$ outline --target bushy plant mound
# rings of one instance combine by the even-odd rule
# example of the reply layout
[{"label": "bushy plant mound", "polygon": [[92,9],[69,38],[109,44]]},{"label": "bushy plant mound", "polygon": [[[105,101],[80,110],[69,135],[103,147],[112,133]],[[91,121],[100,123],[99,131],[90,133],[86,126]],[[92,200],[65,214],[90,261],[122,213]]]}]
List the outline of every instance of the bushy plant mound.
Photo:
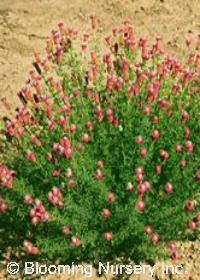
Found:
[{"label": "bushy plant mound", "polygon": [[[16,246],[26,253],[56,260],[59,256],[66,260],[93,262],[115,260],[121,256],[137,261],[155,259],[169,254],[172,258],[178,255],[173,240],[183,240],[197,235],[199,231],[200,211],[199,191],[200,187],[200,80],[199,53],[190,54],[186,62],[181,63],[174,57],[166,56],[160,47],[160,37],[150,47],[144,37],[136,39],[133,28],[125,21],[122,26],[113,28],[111,34],[103,38],[96,28],[96,18],[92,16],[92,27],[91,34],[80,34],[72,28],[66,28],[62,21],[48,39],[45,59],[37,53],[27,85],[17,94],[22,103],[11,120],[5,117],[4,136],[2,140],[3,157],[0,169],[0,216],[2,220],[1,227],[5,227],[8,220],[11,228],[9,235],[19,230],[20,234]],[[9,109],[6,99],[2,99],[4,106]]]}]

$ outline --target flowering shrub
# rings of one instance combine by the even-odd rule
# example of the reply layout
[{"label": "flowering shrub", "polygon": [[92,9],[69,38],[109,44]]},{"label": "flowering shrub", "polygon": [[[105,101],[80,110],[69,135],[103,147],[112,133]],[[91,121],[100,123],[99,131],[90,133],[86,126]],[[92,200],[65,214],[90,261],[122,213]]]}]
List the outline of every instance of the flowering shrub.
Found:
[{"label": "flowering shrub", "polygon": [[[8,220],[11,218],[13,231],[20,229],[20,236],[16,246],[26,253],[54,260],[61,257],[68,260],[93,262],[115,260],[119,257],[125,257],[136,261],[151,260],[168,255],[174,258],[178,257],[174,240],[183,240],[198,235],[200,220],[200,100],[199,96],[200,70],[199,63],[200,57],[198,53],[190,54],[186,62],[181,63],[174,57],[166,56],[160,45],[160,38],[156,39],[152,46],[148,46],[146,39],[142,37],[137,40],[130,24],[125,21],[121,27],[112,28],[112,33],[104,38],[105,44],[97,37],[96,18],[92,17],[93,31],[89,34],[79,35],[75,29],[66,28],[62,21],[48,39],[45,59],[35,53],[34,67],[26,84],[18,94],[22,104],[11,119],[5,117],[4,133],[7,139],[2,140],[3,157],[0,169],[0,215]],[[9,105],[4,98],[1,103],[9,110]],[[95,35],[94,41],[91,34]]]}]

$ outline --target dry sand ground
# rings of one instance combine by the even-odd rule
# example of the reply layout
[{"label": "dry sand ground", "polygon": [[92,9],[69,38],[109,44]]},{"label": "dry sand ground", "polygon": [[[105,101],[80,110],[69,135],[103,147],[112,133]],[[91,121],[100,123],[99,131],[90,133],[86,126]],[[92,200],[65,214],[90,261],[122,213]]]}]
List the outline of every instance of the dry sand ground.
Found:
[{"label": "dry sand ground", "polygon": [[[120,23],[122,18],[130,18],[135,27],[136,33],[145,35],[149,38],[158,35],[163,37],[165,48],[169,51],[175,51],[180,55],[184,54],[184,37],[187,36],[194,38],[200,31],[200,0],[0,0],[0,97],[7,96],[14,107],[16,103],[16,93],[25,82],[32,62],[34,51],[39,51],[44,47],[45,39],[48,35],[50,31],[60,19],[64,19],[67,24],[82,30],[88,27],[88,16],[92,13],[97,14],[103,27],[109,27],[116,23]],[[174,276],[166,277],[166,279],[200,280],[200,241],[192,243],[188,243],[181,246],[182,258],[178,263],[185,263],[187,270],[187,275],[175,277]],[[58,278],[54,276],[47,279],[49,280],[68,279],[68,277]],[[6,276],[0,276],[0,279],[7,279]],[[141,277],[133,277],[133,279],[144,279]],[[156,280],[165,278],[160,278],[153,277]],[[80,280],[81,276],[75,278]],[[0,113],[3,113],[1,107]],[[151,278],[145,277],[146,280]]]}]

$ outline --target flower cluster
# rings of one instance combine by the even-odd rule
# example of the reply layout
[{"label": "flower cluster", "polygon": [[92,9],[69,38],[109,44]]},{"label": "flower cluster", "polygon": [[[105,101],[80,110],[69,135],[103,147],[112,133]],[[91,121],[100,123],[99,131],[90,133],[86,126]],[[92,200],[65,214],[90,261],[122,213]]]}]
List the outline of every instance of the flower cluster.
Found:
[{"label": "flower cluster", "polygon": [[63,205],[61,201],[62,199],[62,194],[59,188],[55,187],[48,193],[48,198],[50,202],[54,205],[58,206],[61,210],[63,207]]},{"label": "flower cluster", "polygon": [[28,254],[33,255],[37,255],[39,252],[38,248],[31,243],[30,241],[26,240],[24,240],[23,243],[24,247],[24,251]]},{"label": "flower cluster", "polygon": [[1,165],[0,168],[0,186],[3,187],[7,188],[11,188],[13,183],[14,171],[9,169],[7,166],[3,165]]},{"label": "flower cluster", "polygon": [[[35,205],[31,208],[30,213],[31,220],[33,225],[37,225],[39,221],[40,222],[45,221],[46,223],[49,219],[49,215],[42,203],[38,198],[35,202]],[[27,200],[27,197],[26,198]]]}]

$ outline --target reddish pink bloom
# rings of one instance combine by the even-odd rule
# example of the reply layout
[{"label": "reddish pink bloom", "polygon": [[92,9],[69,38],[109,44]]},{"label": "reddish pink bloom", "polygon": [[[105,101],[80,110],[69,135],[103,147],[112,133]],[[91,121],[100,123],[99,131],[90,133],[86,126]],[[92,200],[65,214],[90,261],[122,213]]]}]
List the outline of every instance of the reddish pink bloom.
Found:
[{"label": "reddish pink bloom", "polygon": [[151,134],[152,139],[155,140],[159,139],[160,135],[159,131],[156,129],[154,129]]},{"label": "reddish pink bloom", "polygon": [[155,245],[159,242],[160,238],[158,234],[157,233],[153,233],[150,238],[151,241],[153,245]]},{"label": "reddish pink bloom", "polygon": [[71,178],[73,176],[73,172],[72,172],[71,168],[68,168],[66,174],[65,172],[65,176],[68,178]]},{"label": "reddish pink bloom", "polygon": [[144,201],[143,200],[139,200],[136,202],[136,206],[139,211],[144,211],[146,206]]},{"label": "reddish pink bloom", "polygon": [[191,212],[195,210],[196,205],[195,201],[191,200],[189,200],[185,202],[185,210],[189,212]]},{"label": "reddish pink bloom", "polygon": [[81,242],[80,243],[80,239],[76,236],[73,236],[71,240],[70,246],[71,245],[73,247],[79,247]]},{"label": "reddish pink bloom", "polygon": [[26,194],[24,197],[24,204],[28,205],[32,204],[33,200],[32,196],[30,194]]},{"label": "reddish pink bloom", "polygon": [[85,132],[82,136],[82,141],[86,143],[88,143],[91,139],[90,135],[89,135],[86,133]]},{"label": "reddish pink bloom", "polygon": [[5,212],[8,210],[8,206],[6,202],[4,200],[2,196],[0,194],[0,213],[4,213]]},{"label": "reddish pink bloom", "polygon": [[139,145],[140,144],[143,142],[143,137],[139,135],[140,136],[136,136],[135,141],[135,143]]},{"label": "reddish pink bloom", "polygon": [[173,187],[171,183],[167,182],[169,183],[166,183],[165,188],[166,193],[168,193],[168,194],[172,192],[173,191]]},{"label": "reddish pink bloom", "polygon": [[3,165],[0,165],[0,186],[2,187],[11,188],[13,184],[14,171],[10,170],[7,166]]},{"label": "reddish pink bloom", "polygon": [[110,210],[107,208],[103,208],[102,213],[103,218],[105,218],[106,219],[110,217]]},{"label": "reddish pink bloom", "polygon": [[176,151],[177,153],[181,153],[182,151],[182,146],[180,144],[176,144]]},{"label": "reddish pink bloom", "polygon": [[156,165],[155,168],[155,172],[156,174],[160,174],[162,170],[162,166],[160,165]]},{"label": "reddish pink bloom", "polygon": [[148,235],[152,234],[153,230],[151,225],[145,225],[144,230],[144,232],[148,234]]},{"label": "reddish pink bloom", "polygon": [[170,241],[169,243],[168,241],[167,248],[171,254],[172,253],[174,252],[178,249],[177,248],[176,244],[172,241]]},{"label": "reddish pink bloom", "polygon": [[188,228],[193,231],[196,229],[196,223],[192,220],[188,222]]},{"label": "reddish pink bloom", "polygon": [[62,232],[66,235],[68,235],[70,232],[70,227],[71,226],[67,225],[63,227]]},{"label": "reddish pink bloom", "polygon": [[34,162],[37,160],[35,153],[29,150],[26,152],[26,158],[31,161]]},{"label": "reddish pink bloom", "polygon": [[200,168],[198,171],[197,169],[196,175],[195,175],[197,180],[200,181]]},{"label": "reddish pink bloom", "polygon": [[109,241],[112,239],[112,232],[105,232],[103,236],[104,240]]},{"label": "reddish pink bloom", "polygon": [[74,124],[70,124],[69,129],[69,131],[73,134],[76,132],[77,128],[78,127]]},{"label": "reddish pink bloom", "polygon": [[114,193],[110,191],[107,195],[107,198],[109,202],[114,202],[115,198],[115,197]]},{"label": "reddish pink bloom", "polygon": [[185,111],[183,111],[181,121],[182,119],[183,124],[184,123],[188,120],[189,116],[189,114]]},{"label": "reddish pink bloom", "polygon": [[186,160],[181,160],[180,163],[180,165],[182,169],[185,168],[187,163]]},{"label": "reddish pink bloom", "polygon": [[145,148],[141,148],[140,151],[140,155],[143,157],[145,157],[147,153],[147,149]]},{"label": "reddish pink bloom", "polygon": [[157,116],[153,116],[155,117],[152,117],[151,122],[154,124],[158,124],[159,122],[159,118]]},{"label": "reddish pink bloom", "polygon": [[162,109],[166,108],[168,104],[166,99],[164,98],[158,101],[158,102],[160,109]]},{"label": "reddish pink bloom", "polygon": [[147,190],[145,184],[140,184],[138,187],[138,197],[142,197]]},{"label": "reddish pink bloom", "polygon": [[102,169],[104,165],[103,161],[101,160],[99,160],[97,164],[98,168]]},{"label": "reddish pink bloom", "polygon": [[33,141],[31,142],[35,144],[35,146],[40,147],[41,146],[41,142],[40,141],[33,133],[30,137],[30,140]]},{"label": "reddish pink bloom", "polygon": [[165,161],[169,158],[169,156],[168,152],[162,149],[159,150],[160,158]]},{"label": "reddish pink bloom", "polygon": [[150,115],[151,113],[151,106],[150,105],[146,105],[144,108],[143,113],[146,115]]},{"label": "reddish pink bloom", "polygon": [[185,147],[187,151],[191,153],[192,151],[193,153],[193,147],[194,149],[193,144],[191,141],[186,141],[185,143]]},{"label": "reddish pink bloom", "polygon": [[85,125],[88,130],[92,130],[93,129],[93,125],[92,121],[88,120]]},{"label": "reddish pink bloom", "polygon": [[63,197],[61,192],[59,188],[58,187],[54,187],[48,194],[48,198],[50,202],[54,205],[59,207],[59,206],[61,203],[62,197]]},{"label": "reddish pink bloom", "polygon": [[33,225],[37,225],[38,222],[42,222],[43,220],[45,222],[49,220],[49,215],[47,211],[45,209],[41,201],[42,200],[36,199],[35,204],[31,209],[30,212],[30,216],[32,220],[32,223]]},{"label": "reddish pink bloom", "polygon": [[103,176],[103,175],[100,169],[97,169],[94,174],[94,177],[98,180],[102,180]]},{"label": "reddish pink bloom", "polygon": [[200,221],[200,213],[197,213],[195,217],[195,220],[198,224]]},{"label": "reddish pink bloom", "polygon": [[31,255],[37,255],[39,252],[38,248],[31,243],[30,241],[24,240],[23,243],[25,252]]},{"label": "reddish pink bloom", "polygon": [[188,127],[185,127],[184,132],[184,134],[185,138],[189,138],[190,136],[190,131]]}]

